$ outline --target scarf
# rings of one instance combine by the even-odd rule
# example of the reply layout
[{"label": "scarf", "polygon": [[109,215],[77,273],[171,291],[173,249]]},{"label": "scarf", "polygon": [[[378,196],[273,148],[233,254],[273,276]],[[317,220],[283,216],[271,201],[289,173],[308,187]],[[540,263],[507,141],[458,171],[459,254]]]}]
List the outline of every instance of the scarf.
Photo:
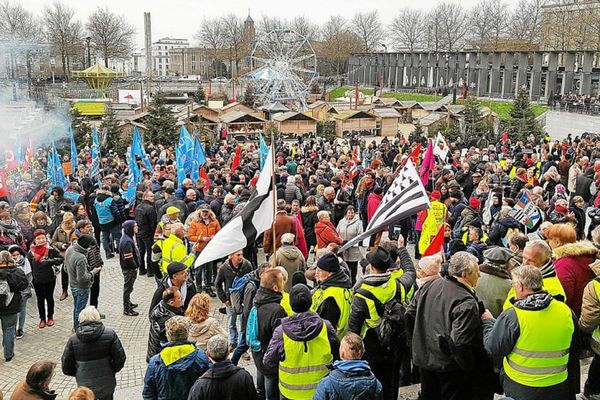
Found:
[{"label": "scarf", "polygon": [[16,244],[20,235],[20,228],[16,220],[12,219],[9,223],[5,223],[4,221],[0,221],[0,235],[8,236],[9,237],[10,237]]},{"label": "scarf", "polygon": [[32,244],[30,248],[30,249],[34,256],[35,261],[37,262],[41,262],[43,258],[48,256],[49,252],[49,247],[47,243],[42,245],[38,245]]},{"label": "scarf", "polygon": [[555,205],[555,211],[556,211],[561,214],[566,215],[568,213],[568,209],[566,207],[559,205]]}]

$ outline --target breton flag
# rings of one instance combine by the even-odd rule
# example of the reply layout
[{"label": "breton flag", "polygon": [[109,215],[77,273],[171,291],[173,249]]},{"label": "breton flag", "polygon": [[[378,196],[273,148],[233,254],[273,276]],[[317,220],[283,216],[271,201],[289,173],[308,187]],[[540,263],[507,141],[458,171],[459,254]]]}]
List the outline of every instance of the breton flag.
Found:
[{"label": "breton flag", "polygon": [[493,202],[493,198],[494,192],[490,189],[482,214],[482,218],[484,225],[490,226],[492,222],[492,218],[491,207]]},{"label": "breton flag", "polygon": [[376,233],[386,226],[394,224],[430,206],[429,198],[412,161],[408,160],[401,170],[384,197],[368,225],[365,232],[346,243],[338,252],[341,252],[349,248]]},{"label": "breton flag", "polygon": [[257,182],[256,188],[245,207],[219,231],[202,251],[196,260],[195,267],[199,267],[209,262],[225,257],[234,252],[245,248],[248,244],[253,243],[260,234],[271,228],[274,220],[274,192],[272,186],[273,145],[271,145],[263,168]]},{"label": "breton flag", "polygon": [[531,200],[527,191],[526,190],[510,212],[509,215],[525,226],[530,229],[534,229],[542,220],[541,213],[539,209]]},{"label": "breton flag", "polygon": [[438,132],[434,145],[434,148],[433,153],[438,156],[443,160],[445,160],[447,155],[449,151],[449,147],[441,132]]}]

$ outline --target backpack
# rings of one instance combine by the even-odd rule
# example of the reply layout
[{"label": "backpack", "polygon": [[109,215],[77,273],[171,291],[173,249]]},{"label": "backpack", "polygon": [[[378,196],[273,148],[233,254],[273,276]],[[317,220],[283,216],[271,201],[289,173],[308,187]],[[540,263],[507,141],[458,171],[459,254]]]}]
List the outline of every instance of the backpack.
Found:
[{"label": "backpack", "polygon": [[246,342],[247,344],[253,352],[261,352],[261,344],[259,338],[259,327],[258,314],[257,307],[253,306],[249,314],[247,323],[246,328]]},{"label": "backpack", "polygon": [[249,274],[246,274],[242,276],[236,276],[233,281],[232,285],[229,289],[231,306],[234,313],[237,314],[242,314],[244,306],[243,301],[244,294],[245,288],[247,283],[255,284],[250,278]]},{"label": "backpack", "polygon": [[6,307],[12,302],[14,295],[14,294],[11,290],[8,282],[7,279],[3,278],[4,279],[0,279],[0,307]]},{"label": "backpack", "polygon": [[380,316],[380,322],[378,326],[374,328],[377,334],[378,339],[381,345],[389,351],[398,348],[399,344],[405,340],[405,306],[395,297],[383,305],[376,296],[366,289],[361,288],[356,291],[364,297],[373,301],[378,315]]}]

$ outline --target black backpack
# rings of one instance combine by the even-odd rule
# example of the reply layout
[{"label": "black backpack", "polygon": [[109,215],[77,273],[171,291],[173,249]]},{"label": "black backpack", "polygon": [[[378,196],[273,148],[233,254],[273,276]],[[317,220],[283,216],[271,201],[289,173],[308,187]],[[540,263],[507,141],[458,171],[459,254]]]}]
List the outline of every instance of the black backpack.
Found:
[{"label": "black backpack", "polygon": [[380,324],[375,329],[380,344],[388,350],[397,349],[405,339],[405,308],[401,301],[395,296],[391,300],[384,304],[369,291],[360,287],[357,292],[366,298],[374,302],[377,313],[380,317]]}]

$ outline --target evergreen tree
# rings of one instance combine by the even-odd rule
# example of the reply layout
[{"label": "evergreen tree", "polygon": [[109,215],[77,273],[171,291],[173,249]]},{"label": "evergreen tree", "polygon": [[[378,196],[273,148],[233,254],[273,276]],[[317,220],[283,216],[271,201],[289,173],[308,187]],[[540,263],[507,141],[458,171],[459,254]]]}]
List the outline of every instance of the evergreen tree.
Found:
[{"label": "evergreen tree", "polygon": [[103,153],[107,150],[113,150],[120,155],[124,155],[131,141],[131,137],[125,137],[121,135],[121,131],[119,128],[119,123],[115,116],[115,111],[108,107],[104,115],[99,130],[100,142]]},{"label": "evergreen tree", "polygon": [[410,143],[425,143],[425,132],[422,126],[418,121],[415,125],[415,129],[409,134],[409,138],[408,138]]},{"label": "evergreen tree", "polygon": [[253,109],[255,105],[254,88],[252,85],[248,85],[244,94],[244,96],[241,102],[243,104]]},{"label": "evergreen tree", "polygon": [[150,107],[146,121],[147,130],[146,135],[148,143],[168,145],[172,145],[176,143],[178,130],[176,124],[176,120],[171,110],[167,105],[165,99],[164,94],[160,92],[153,96],[153,100]]},{"label": "evergreen tree", "polygon": [[197,91],[195,92],[194,96],[196,103],[200,104],[204,104],[206,100],[206,95],[204,91],[204,89],[201,84],[198,87]]},{"label": "evergreen tree", "polygon": [[86,146],[90,146],[92,142],[92,135],[91,137],[92,130],[85,117],[80,114],[79,109],[73,108],[70,110],[71,122],[71,127],[73,128],[75,141],[78,149]]},{"label": "evergreen tree", "polygon": [[530,105],[528,94],[525,89],[520,88],[517,96],[509,113],[510,117],[508,124],[508,133],[511,140],[525,140],[531,134],[535,135],[536,140],[541,138],[543,133],[541,128],[535,119],[535,115]]},{"label": "evergreen tree", "polygon": [[456,122],[451,119],[449,123],[446,117],[440,126],[439,129],[444,137],[448,143],[456,141],[461,135],[460,128]]},{"label": "evergreen tree", "polygon": [[482,134],[483,132],[481,105],[477,100],[471,97],[468,97],[465,102],[465,107],[463,112],[465,133],[466,137],[473,138]]}]

